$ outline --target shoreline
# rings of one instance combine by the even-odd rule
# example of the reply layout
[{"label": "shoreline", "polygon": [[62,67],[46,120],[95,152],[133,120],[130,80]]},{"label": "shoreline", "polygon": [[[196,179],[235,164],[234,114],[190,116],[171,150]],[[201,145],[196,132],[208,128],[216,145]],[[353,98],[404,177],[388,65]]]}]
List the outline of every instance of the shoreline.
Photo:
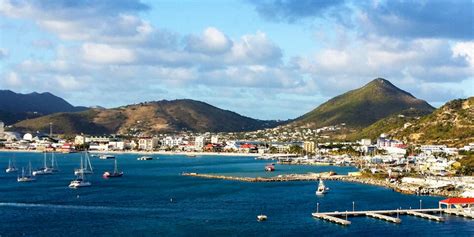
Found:
[{"label": "shoreline", "polygon": [[[126,154],[149,155],[172,155],[195,156],[226,156],[247,157],[257,157],[261,155],[257,153],[240,153],[218,152],[180,152],[158,151],[89,151],[89,153],[94,154]],[[7,153],[11,152],[12,153],[44,153],[40,150],[30,150],[8,149],[0,149],[0,152]],[[72,154],[76,153],[80,153],[80,151],[76,152],[66,153],[58,151],[55,151],[55,153]]]}]

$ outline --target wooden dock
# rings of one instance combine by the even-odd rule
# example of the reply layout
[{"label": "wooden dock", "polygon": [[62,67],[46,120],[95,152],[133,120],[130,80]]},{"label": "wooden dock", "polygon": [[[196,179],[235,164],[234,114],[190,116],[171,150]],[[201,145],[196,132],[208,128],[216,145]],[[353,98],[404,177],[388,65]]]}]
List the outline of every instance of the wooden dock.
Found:
[{"label": "wooden dock", "polygon": [[444,218],[442,217],[429,214],[419,212],[415,211],[407,211],[406,214],[427,219],[432,220],[438,221],[439,222],[443,222],[444,220]]},{"label": "wooden dock", "polygon": [[352,223],[347,220],[340,218],[343,217],[348,217],[365,216],[379,219],[398,224],[401,223],[401,219],[397,217],[393,217],[390,215],[412,215],[434,220],[440,221],[445,220],[441,217],[428,214],[426,213],[439,213],[444,211],[441,209],[435,208],[433,209],[406,209],[396,210],[398,209],[390,210],[376,210],[354,211],[344,211],[340,212],[338,211],[330,212],[326,212],[312,213],[313,217],[329,221],[335,223],[343,225],[348,225]]},{"label": "wooden dock", "polygon": [[313,213],[313,217],[317,218],[331,222],[343,225],[350,225],[351,223],[350,221],[336,217],[328,215]]},{"label": "wooden dock", "polygon": [[375,213],[371,212],[366,212],[366,216],[375,218],[383,220],[390,222],[397,223],[401,223],[401,219],[385,215]]},{"label": "wooden dock", "polygon": [[[335,223],[343,225],[348,225],[352,223],[346,219],[348,217],[365,216],[379,219],[395,223],[401,223],[401,219],[397,217],[400,215],[409,215],[436,221],[441,222],[445,221],[444,217],[440,216],[432,215],[436,213],[441,213],[465,217],[474,219],[474,212],[467,212],[462,209],[444,209],[434,208],[432,209],[421,209],[379,210],[352,211],[346,211],[322,212],[312,213],[313,217],[329,221]],[[340,218],[342,217],[347,217],[345,219]],[[395,217],[390,215],[398,215]]]}]

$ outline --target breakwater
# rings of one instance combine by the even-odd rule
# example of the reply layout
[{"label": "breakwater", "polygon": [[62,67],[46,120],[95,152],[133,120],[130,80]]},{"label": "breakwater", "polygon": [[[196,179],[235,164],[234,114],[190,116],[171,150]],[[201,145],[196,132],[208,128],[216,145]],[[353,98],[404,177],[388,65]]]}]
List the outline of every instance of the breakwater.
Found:
[{"label": "breakwater", "polygon": [[[186,172],[181,174],[184,176],[190,176],[202,178],[213,179],[231,180],[243,182],[280,182],[303,181],[333,180],[338,181],[351,182],[386,187],[398,192],[409,194],[419,194],[421,189],[422,190],[427,188],[409,184],[392,183],[388,181],[384,180],[358,176],[338,175],[332,172],[299,174],[293,174],[281,175],[270,177],[250,177],[232,176],[211,174],[193,173],[186,173]],[[431,189],[423,194],[427,195],[449,197],[455,197],[460,195],[459,191],[439,189]]]}]

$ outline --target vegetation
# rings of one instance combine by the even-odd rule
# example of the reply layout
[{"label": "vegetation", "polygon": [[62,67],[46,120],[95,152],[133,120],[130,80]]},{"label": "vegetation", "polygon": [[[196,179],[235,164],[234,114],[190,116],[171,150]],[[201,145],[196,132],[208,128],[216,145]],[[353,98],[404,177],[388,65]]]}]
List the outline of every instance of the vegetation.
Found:
[{"label": "vegetation", "polygon": [[408,109],[412,108],[429,113],[435,109],[425,101],[417,99],[410,94],[396,87],[388,81],[384,79],[378,78],[369,83],[363,87],[355,90],[350,91],[334,98],[321,105],[312,111],[296,119],[295,123],[300,124],[308,124],[314,127],[320,127],[345,123],[350,127],[360,128],[365,127],[381,119]]},{"label": "vegetation", "polygon": [[460,151],[460,153],[458,153],[464,157],[459,160],[459,161],[461,164],[460,173],[464,175],[474,175],[474,151],[467,151],[469,152],[464,151]]},{"label": "vegetation", "polygon": [[179,100],[143,103],[111,109],[93,109],[81,112],[69,113],[59,113],[28,120],[22,121],[14,125],[15,128],[22,131],[33,132],[38,131],[47,132],[49,129],[49,123],[52,122],[54,126],[54,131],[58,133],[75,134],[81,133],[97,135],[100,134],[122,134],[127,135],[146,134],[151,135],[155,133],[164,132],[190,131],[205,132],[250,131],[278,125],[276,121],[266,121],[249,118],[230,111],[220,109],[202,102],[191,100]]}]

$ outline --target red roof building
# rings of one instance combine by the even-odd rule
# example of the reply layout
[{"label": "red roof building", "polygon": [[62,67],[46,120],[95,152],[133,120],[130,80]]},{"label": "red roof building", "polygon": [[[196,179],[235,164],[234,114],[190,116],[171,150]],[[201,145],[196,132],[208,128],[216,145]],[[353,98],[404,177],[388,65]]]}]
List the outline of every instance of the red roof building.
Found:
[{"label": "red roof building", "polygon": [[444,206],[445,204],[446,208],[451,209],[454,205],[454,208],[459,208],[464,206],[465,207],[469,208],[474,207],[474,198],[461,198],[457,197],[459,198],[450,198],[443,200],[439,201],[439,208],[441,208],[443,204]]}]

